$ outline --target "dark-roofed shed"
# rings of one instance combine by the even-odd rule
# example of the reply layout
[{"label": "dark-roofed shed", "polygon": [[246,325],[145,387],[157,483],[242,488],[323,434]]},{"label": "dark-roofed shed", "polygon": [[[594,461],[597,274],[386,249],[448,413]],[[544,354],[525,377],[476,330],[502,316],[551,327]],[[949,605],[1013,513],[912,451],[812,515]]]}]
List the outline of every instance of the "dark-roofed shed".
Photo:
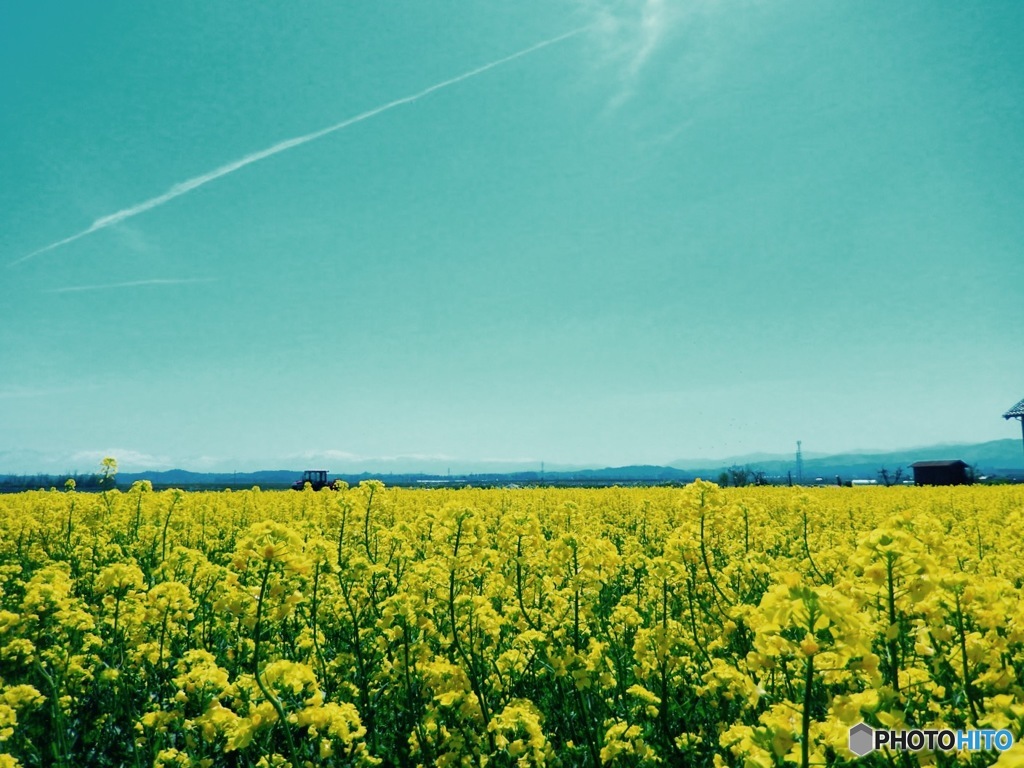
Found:
[{"label": "dark-roofed shed", "polygon": [[967,471],[969,466],[961,460],[951,460],[947,461],[925,461],[917,462],[911,465],[914,475],[914,481],[916,485],[961,485],[970,483]]}]

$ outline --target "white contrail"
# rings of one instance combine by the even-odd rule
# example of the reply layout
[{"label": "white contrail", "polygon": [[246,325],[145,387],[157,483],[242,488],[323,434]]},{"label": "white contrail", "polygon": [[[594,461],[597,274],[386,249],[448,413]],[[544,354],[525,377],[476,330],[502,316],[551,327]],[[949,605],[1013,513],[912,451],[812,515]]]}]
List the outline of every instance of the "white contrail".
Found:
[{"label": "white contrail", "polygon": [[432,93],[481,74],[489,70],[579,34],[586,28],[582,27],[549,39],[424,89],[412,95],[400,98],[320,130],[280,142],[266,149],[256,152],[204,174],[175,185],[163,194],[133,206],[95,220],[89,228],[39,249],[10,263],[9,267],[16,265],[162,205],[197,188],[249,165],[298,146],[305,144],[368,119],[399,106],[414,102]]},{"label": "white contrail", "polygon": [[106,284],[71,286],[45,290],[44,293],[65,293],[91,291],[160,285],[179,285],[214,282],[217,278],[174,278],[170,279],[148,279]]}]

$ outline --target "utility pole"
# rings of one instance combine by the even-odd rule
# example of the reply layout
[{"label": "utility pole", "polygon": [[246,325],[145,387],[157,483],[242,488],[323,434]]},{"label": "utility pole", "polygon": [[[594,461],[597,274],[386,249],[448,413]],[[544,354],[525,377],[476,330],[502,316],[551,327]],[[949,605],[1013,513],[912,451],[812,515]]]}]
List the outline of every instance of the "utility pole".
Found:
[{"label": "utility pole", "polygon": [[796,441],[797,446],[796,455],[796,464],[797,482],[802,485],[803,481],[803,468],[802,445],[801,439]]}]

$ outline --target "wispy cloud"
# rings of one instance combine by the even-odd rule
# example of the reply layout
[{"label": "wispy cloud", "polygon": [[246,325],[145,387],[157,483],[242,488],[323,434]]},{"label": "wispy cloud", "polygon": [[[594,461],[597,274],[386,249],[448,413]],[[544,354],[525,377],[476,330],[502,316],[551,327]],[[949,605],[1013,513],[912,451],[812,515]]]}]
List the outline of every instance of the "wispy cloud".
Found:
[{"label": "wispy cloud", "polygon": [[382,466],[399,464],[404,465],[435,462],[450,462],[454,464],[472,464],[476,466],[497,465],[532,465],[541,463],[541,459],[535,457],[493,456],[470,458],[443,453],[419,453],[415,452],[384,455],[363,455],[336,449],[322,449],[282,455],[281,459],[287,461],[297,460],[308,461],[328,461],[351,462],[352,464]]},{"label": "wispy cloud", "polygon": [[159,252],[160,249],[150,241],[140,227],[129,225],[119,226],[115,231],[117,236],[125,248],[134,253],[142,255],[149,255]]},{"label": "wispy cloud", "polygon": [[363,457],[347,451],[332,449],[315,450],[283,456],[287,460],[293,459],[312,460],[327,460],[358,461],[363,459]]},{"label": "wispy cloud", "polygon": [[208,172],[172,186],[167,192],[138,204],[97,219],[89,228],[48,245],[11,262],[8,266],[14,266],[163,205],[206,184],[235,172],[247,166],[339,131],[400,106],[413,103],[437,91],[444,89],[579,34],[585,28],[579,28],[541,42],[428,87],[411,95],[397,99],[322,129],[280,142]]},{"label": "wispy cloud", "polygon": [[99,470],[101,461],[107,456],[117,459],[119,471],[124,472],[170,469],[174,466],[168,458],[126,448],[110,448],[106,450],[79,450],[59,448],[52,450],[44,450],[24,448],[14,449],[0,449],[0,473],[25,474],[31,475],[41,473],[63,474],[95,472]]},{"label": "wispy cloud", "polygon": [[663,39],[672,20],[672,15],[669,10],[669,6],[666,0],[645,0],[640,11],[637,27],[637,47],[629,62],[629,72],[633,77],[642,70]]},{"label": "wispy cloud", "polygon": [[330,460],[360,462],[380,462],[391,463],[405,461],[445,461],[452,460],[456,457],[445,454],[429,454],[415,453],[392,455],[362,455],[335,449],[323,449],[285,455],[283,459],[322,460]]},{"label": "wispy cloud", "polygon": [[194,284],[215,282],[218,278],[174,278],[170,279],[148,279],[105,284],[69,286],[45,290],[44,293],[56,293],[54,294],[131,288],[145,286],[160,286]]},{"label": "wispy cloud", "polygon": [[711,7],[715,0],[692,0],[688,3],[677,0],[577,0],[584,16],[590,20],[591,37],[599,47],[601,64],[615,68],[618,89],[611,101],[612,108],[620,106],[634,95],[638,82],[648,68],[653,58],[661,51],[687,18]]},{"label": "wispy cloud", "polygon": [[283,463],[305,462],[304,466],[310,466],[315,463],[343,465],[346,471],[443,471],[450,467],[465,471],[468,466],[474,471],[485,471],[499,466],[511,469],[517,468],[524,469],[539,465],[540,459],[529,457],[485,457],[469,459],[445,453],[421,453],[413,452],[388,455],[363,455],[336,449],[321,449],[283,455],[278,458]]},{"label": "wispy cloud", "polygon": [[120,470],[152,470],[172,468],[173,464],[169,458],[164,456],[157,456],[147,453],[125,448],[112,448],[107,450],[91,450],[79,451],[71,454],[70,459],[72,466],[97,466],[106,457],[114,457],[117,461]]}]

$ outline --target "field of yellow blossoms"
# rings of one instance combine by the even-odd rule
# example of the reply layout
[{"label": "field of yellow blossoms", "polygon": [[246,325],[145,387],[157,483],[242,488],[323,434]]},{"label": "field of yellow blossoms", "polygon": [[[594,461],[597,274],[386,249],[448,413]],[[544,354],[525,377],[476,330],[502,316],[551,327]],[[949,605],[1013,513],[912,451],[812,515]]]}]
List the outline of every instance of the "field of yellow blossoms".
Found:
[{"label": "field of yellow blossoms", "polygon": [[1007,729],[1019,740],[1024,724],[1024,488],[720,488],[700,481],[684,488],[401,490],[372,482],[325,491],[155,492],[146,483],[96,494],[50,490],[0,497],[0,766],[618,766],[953,765],[1023,765],[1024,746],[1000,752],[875,752],[859,760],[848,749],[849,726]]}]

